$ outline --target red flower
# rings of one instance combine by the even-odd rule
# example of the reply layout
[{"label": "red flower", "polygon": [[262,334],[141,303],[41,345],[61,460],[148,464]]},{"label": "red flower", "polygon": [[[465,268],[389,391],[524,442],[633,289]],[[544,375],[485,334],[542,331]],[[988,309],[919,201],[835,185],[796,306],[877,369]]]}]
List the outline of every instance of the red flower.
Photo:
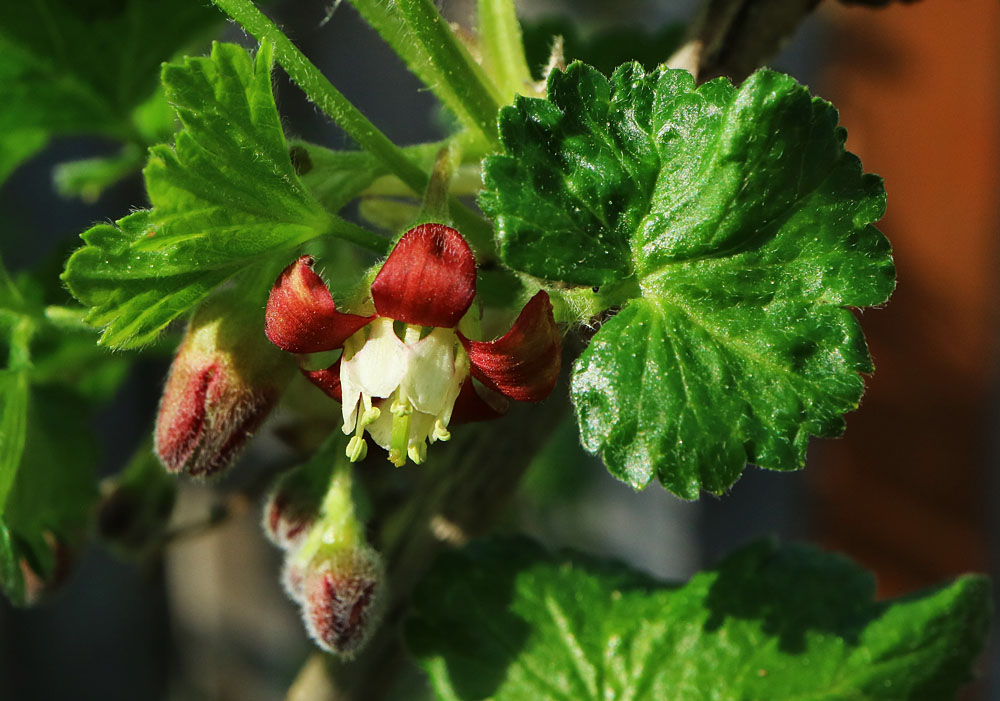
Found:
[{"label": "red flower", "polygon": [[[448,426],[454,412],[473,420],[501,415],[500,401],[487,402],[476,390],[470,378],[478,380],[490,391],[518,401],[540,401],[552,391],[560,368],[561,342],[547,294],[541,290],[526,304],[508,334],[491,342],[471,341],[458,328],[477,294],[475,258],[461,234],[441,224],[424,224],[409,231],[400,239],[370,287],[375,315],[359,316],[338,311],[326,285],[312,269],[312,259],[305,255],[286,268],[272,289],[266,311],[266,335],[276,346],[293,353],[311,353],[343,348],[343,356],[328,369],[305,373],[314,383],[343,404],[344,433],[355,433],[346,450],[353,461],[366,455],[365,430],[381,446],[389,450],[389,459],[398,466],[408,458],[419,464],[425,459],[427,443],[450,438]],[[404,329],[397,334],[393,322],[402,322]]]}]

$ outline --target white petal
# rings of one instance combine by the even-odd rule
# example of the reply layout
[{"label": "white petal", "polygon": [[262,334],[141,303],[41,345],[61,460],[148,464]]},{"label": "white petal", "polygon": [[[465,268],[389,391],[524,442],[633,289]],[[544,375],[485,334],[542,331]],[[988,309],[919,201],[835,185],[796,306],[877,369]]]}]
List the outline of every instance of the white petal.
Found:
[{"label": "white petal", "polygon": [[379,417],[376,421],[369,425],[365,429],[371,436],[375,443],[384,449],[388,450],[391,442],[392,424],[393,415],[389,408],[395,397],[393,396],[382,403],[381,410]]},{"label": "white petal", "polygon": [[416,411],[411,415],[410,434],[410,438],[408,444],[418,443],[427,439],[433,432],[435,417],[425,413]]},{"label": "white petal", "polygon": [[349,378],[345,379],[345,375],[342,365],[341,372],[342,414],[344,422],[342,431],[348,435],[353,433],[356,425],[358,408],[361,391],[360,387]]},{"label": "white petal", "polygon": [[408,397],[417,410],[432,416],[438,415],[446,407],[450,386],[454,383],[455,369],[455,348],[458,342],[457,336],[452,329],[435,328],[429,335],[410,346],[411,354],[410,368],[404,381],[404,387]]},{"label": "white petal", "polygon": [[410,353],[407,347],[394,333],[392,319],[378,318],[370,324],[370,336],[359,351],[349,360],[341,363],[341,384],[346,397],[347,386],[358,387],[361,393],[374,397],[388,397],[399,385],[407,373],[410,362]]}]

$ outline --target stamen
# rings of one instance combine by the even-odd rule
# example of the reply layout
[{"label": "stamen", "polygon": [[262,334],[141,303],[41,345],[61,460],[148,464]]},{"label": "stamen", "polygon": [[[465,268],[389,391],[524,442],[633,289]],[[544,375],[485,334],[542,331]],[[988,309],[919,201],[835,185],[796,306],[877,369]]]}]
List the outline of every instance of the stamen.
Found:
[{"label": "stamen", "polygon": [[413,411],[412,403],[404,396],[397,395],[390,408],[393,415],[389,451],[389,461],[399,468],[405,464],[409,439],[411,419]]},{"label": "stamen", "polygon": [[372,424],[377,421],[381,414],[381,410],[377,407],[371,407],[362,414],[359,423],[359,430]]},{"label": "stamen", "polygon": [[427,443],[422,440],[421,441],[410,444],[407,451],[409,457],[415,464],[419,465],[425,463],[427,452]]},{"label": "stamen", "polygon": [[408,324],[405,329],[403,340],[407,345],[412,345],[419,341],[421,336],[422,330],[422,326]]},{"label": "stamen", "polygon": [[433,430],[433,436],[435,440],[444,442],[450,440],[451,436],[450,432],[441,419],[436,419]]},{"label": "stamen", "polygon": [[350,439],[346,449],[346,455],[352,463],[358,462],[364,459],[367,454],[367,443],[360,435],[354,435]]}]

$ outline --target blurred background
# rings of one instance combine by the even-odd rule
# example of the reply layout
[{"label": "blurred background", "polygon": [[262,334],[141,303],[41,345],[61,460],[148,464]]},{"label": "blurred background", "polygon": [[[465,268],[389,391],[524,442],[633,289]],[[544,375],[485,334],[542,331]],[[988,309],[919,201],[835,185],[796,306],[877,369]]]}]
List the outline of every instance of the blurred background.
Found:
[{"label": "blurred background", "polygon": [[[683,579],[740,543],[769,533],[791,540],[811,540],[847,555],[877,573],[880,596],[892,596],[929,586],[968,571],[993,571],[1000,526],[995,505],[1000,500],[997,365],[998,308],[997,243],[1000,237],[1000,5],[994,0],[893,4],[880,10],[825,1],[772,63],[836,105],[849,132],[848,147],[886,181],[890,207],[880,226],[895,246],[899,289],[885,308],[865,311],[864,327],[877,368],[859,411],[849,416],[844,438],[813,442],[808,469],[799,473],[773,473],[750,468],[728,495],[685,504],[654,485],[639,495],[609,477],[599,462],[580,456],[569,489],[531,473],[524,493],[511,508],[506,527],[528,532],[547,543],[617,556],[664,579]],[[178,538],[162,557],[137,568],[91,546],[59,597],[36,610],[14,610],[0,600],[0,688],[14,691],[12,699],[281,699],[311,646],[278,580],[280,555],[259,532],[259,503],[246,503],[220,525]],[[270,13],[334,83],[398,144],[416,143],[441,136],[435,102],[345,2],[330,14],[327,3],[290,1],[272,3]],[[0,190],[0,251],[14,272],[76,244],[72,238],[95,221],[115,219],[146,201],[141,182],[134,177],[109,189],[94,203],[58,198],[52,188],[52,166],[63,161],[114,152],[116,146],[97,139],[60,139],[17,171]],[[139,362],[121,394],[94,426],[102,438],[101,475],[119,471],[151,426],[169,357]],[[528,28],[548,17],[574,16],[582,36],[625,23],[654,30],[690,17],[694,2],[531,1],[521,5]],[[278,71],[278,103],[289,134],[337,148],[348,145],[344,138]],[[201,523],[213,508],[212,487],[183,483],[174,523]],[[247,475],[294,456],[267,432],[257,440],[237,471]],[[995,651],[981,662],[980,679],[966,698],[1000,698]],[[469,2],[446,2],[447,16],[468,24]],[[251,44],[238,28],[220,24],[221,38]]]}]

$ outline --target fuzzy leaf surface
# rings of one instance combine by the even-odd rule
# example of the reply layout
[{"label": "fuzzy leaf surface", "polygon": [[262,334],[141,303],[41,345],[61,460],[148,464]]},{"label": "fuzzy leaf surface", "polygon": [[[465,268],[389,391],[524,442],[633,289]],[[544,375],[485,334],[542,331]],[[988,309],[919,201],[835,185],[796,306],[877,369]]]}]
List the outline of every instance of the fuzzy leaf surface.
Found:
[{"label": "fuzzy leaf surface", "polygon": [[144,123],[133,111],[155,91],[160,64],[219,21],[219,14],[208,5],[180,0],[39,0],[35,2],[8,2],[0,4],[0,101],[4,106],[0,117],[0,181],[21,161],[45,145],[50,135],[74,133],[98,134],[126,140],[145,140]]},{"label": "fuzzy leaf surface", "polygon": [[506,154],[487,159],[483,207],[496,219],[502,257],[514,268],[563,283],[600,286],[612,283],[631,292],[614,301],[623,310],[602,327],[576,364],[572,390],[584,446],[603,457],[613,475],[640,489],[656,478],[677,495],[694,500],[703,489],[719,494],[736,481],[747,462],[771,469],[801,468],[809,436],[835,436],[843,430],[842,414],[857,407],[864,388],[859,373],[873,370],[860,327],[847,308],[884,303],[895,286],[889,243],[873,225],[884,213],[885,195],[880,177],[864,173],[856,156],[844,150],[845,130],[837,126],[837,110],[786,75],[760,70],[737,88],[723,78],[696,87],[689,73],[665,68],[646,73],[637,63],[622,65],[610,79],[580,63],[550,78],[548,100],[520,99],[500,115]]},{"label": "fuzzy leaf surface", "polygon": [[264,43],[253,60],[240,46],[214,44],[210,58],[188,58],[181,64],[165,64],[161,80],[183,126],[172,146],[154,146],[144,173],[152,208],[128,215],[113,225],[101,223],[83,234],[86,245],[72,256],[63,275],[72,293],[90,309],[87,322],[103,328],[101,343],[120,349],[148,344],[167,324],[184,313],[224,281],[275,254],[328,231],[330,217],[302,184],[292,163],[274,101],[271,84],[272,46]]},{"label": "fuzzy leaf surface", "polygon": [[985,577],[967,576],[939,588],[891,601],[875,602],[873,577],[846,559],[804,546],[777,546],[767,541],[743,548],[683,585],[665,585],[619,565],[571,553],[553,555],[524,539],[487,541],[441,556],[414,595],[414,612],[406,626],[407,644],[429,675],[438,699],[645,700],[705,701],[710,700],[836,699],[901,701],[950,698],[970,676],[970,666],[984,645],[990,614],[990,584]]}]

